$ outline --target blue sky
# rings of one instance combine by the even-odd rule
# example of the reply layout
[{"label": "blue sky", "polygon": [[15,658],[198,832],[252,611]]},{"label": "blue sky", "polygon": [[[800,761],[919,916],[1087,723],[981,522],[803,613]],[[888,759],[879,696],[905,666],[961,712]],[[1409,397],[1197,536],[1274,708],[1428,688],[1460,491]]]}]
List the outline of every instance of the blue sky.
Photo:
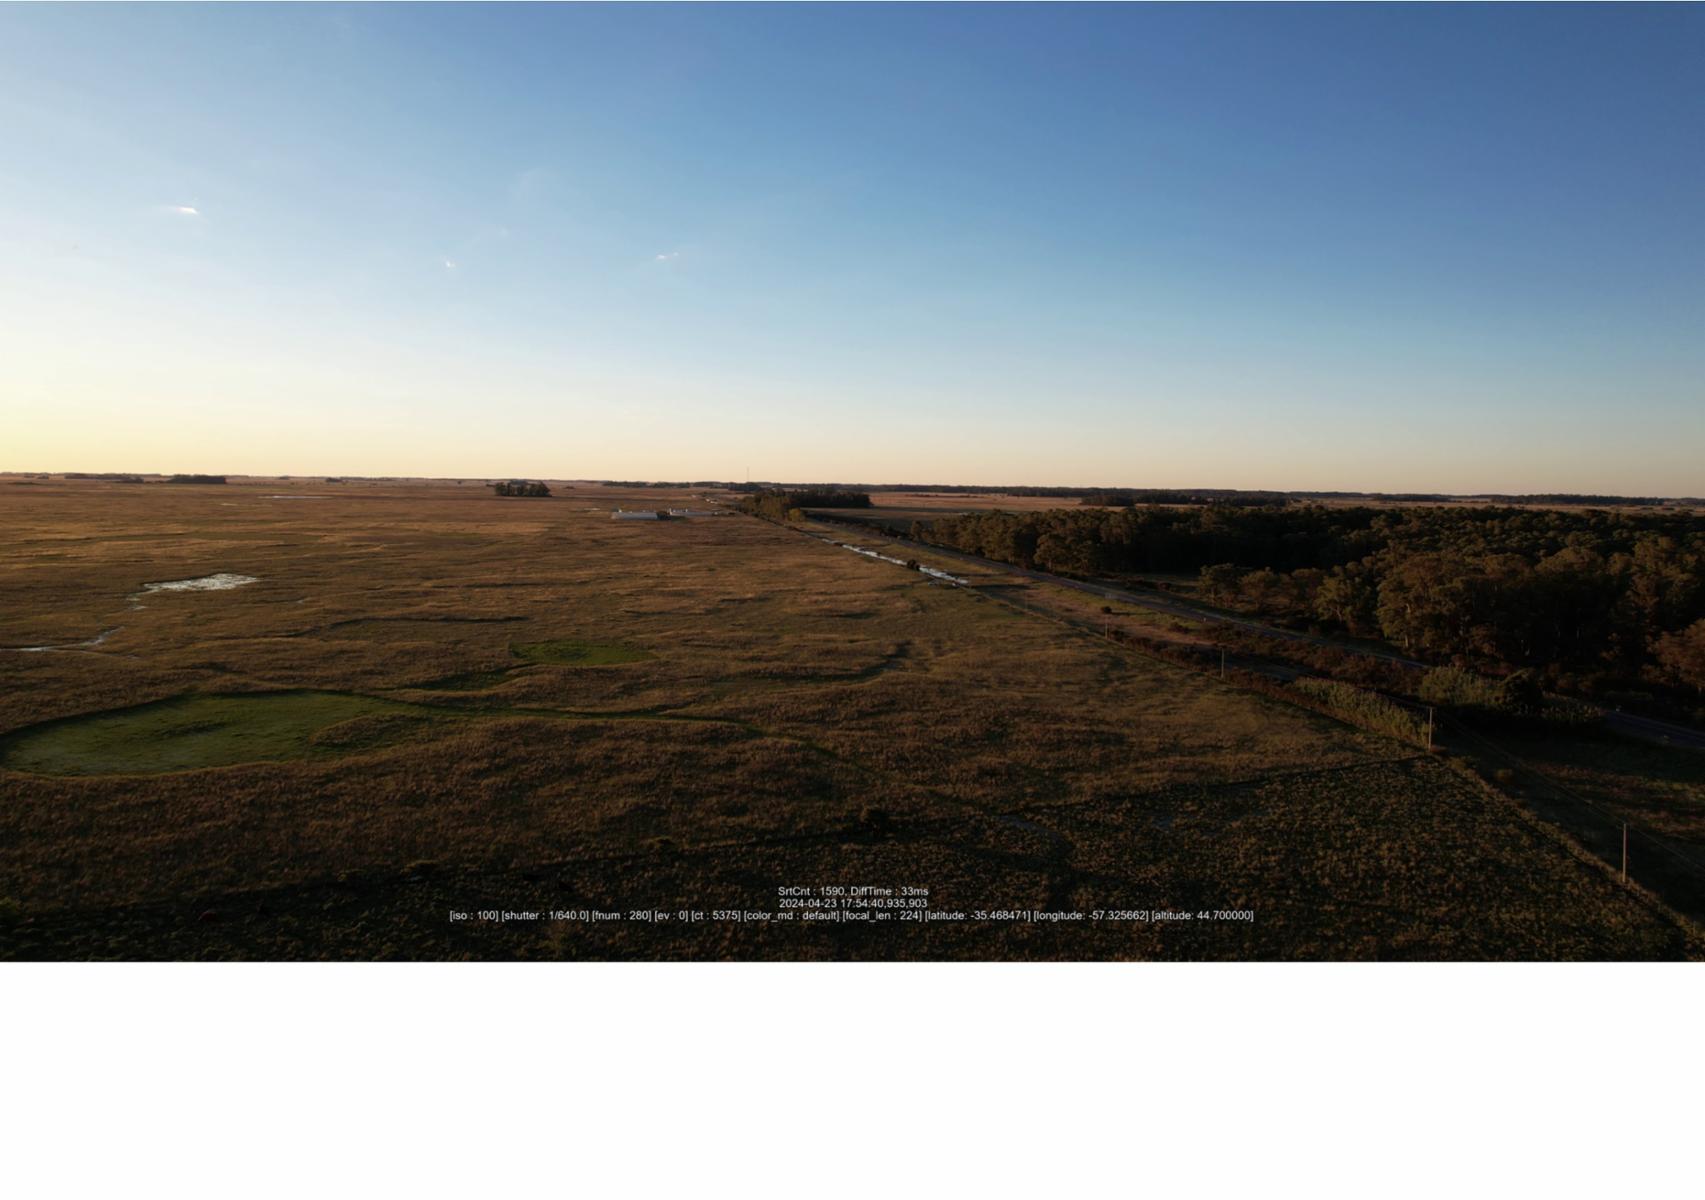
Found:
[{"label": "blue sky", "polygon": [[0,469],[120,469],[1083,484],[1414,490],[1705,493],[1705,10],[1679,6],[1344,7],[722,6],[0,7],[0,343]]}]

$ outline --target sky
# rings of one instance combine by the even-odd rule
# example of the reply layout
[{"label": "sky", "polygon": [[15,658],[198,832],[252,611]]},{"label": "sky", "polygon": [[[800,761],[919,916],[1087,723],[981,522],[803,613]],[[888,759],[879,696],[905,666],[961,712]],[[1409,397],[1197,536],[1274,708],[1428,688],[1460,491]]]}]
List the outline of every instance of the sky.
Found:
[{"label": "sky", "polygon": [[1224,487],[1329,490],[1705,495],[1705,8],[1689,6],[186,6],[0,5],[0,469]]}]

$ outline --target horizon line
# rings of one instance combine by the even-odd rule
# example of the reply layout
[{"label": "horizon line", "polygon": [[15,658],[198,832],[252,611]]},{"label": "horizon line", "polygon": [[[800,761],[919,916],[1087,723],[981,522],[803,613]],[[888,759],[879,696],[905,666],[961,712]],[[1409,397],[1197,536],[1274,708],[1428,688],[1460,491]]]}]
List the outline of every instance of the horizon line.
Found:
[{"label": "horizon line", "polygon": [[1557,490],[1518,492],[1483,490],[1456,492],[1407,489],[1392,491],[1345,488],[1282,488],[1191,485],[1158,486],[1113,484],[999,484],[965,483],[940,480],[933,482],[751,479],[744,481],[724,479],[614,479],[609,477],[534,475],[505,473],[446,475],[406,474],[356,474],[348,472],[306,472],[274,473],[142,470],[42,470],[0,469],[0,477],[58,478],[72,480],[113,481],[111,477],[166,479],[174,475],[212,475],[227,479],[355,481],[484,482],[531,479],[547,482],[609,486],[710,486],[734,489],[757,487],[796,488],[827,487],[912,492],[946,489],[982,493],[1125,493],[1132,494],[1181,493],[1318,497],[1374,497],[1391,499],[1486,500],[1564,497],[1642,502],[1705,503],[1701,496]]}]

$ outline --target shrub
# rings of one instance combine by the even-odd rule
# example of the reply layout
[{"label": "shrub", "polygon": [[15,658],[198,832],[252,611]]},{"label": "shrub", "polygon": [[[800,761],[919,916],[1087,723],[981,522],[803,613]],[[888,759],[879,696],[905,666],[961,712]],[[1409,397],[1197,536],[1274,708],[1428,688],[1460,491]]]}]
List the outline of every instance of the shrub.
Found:
[{"label": "shrub", "polygon": [[1420,717],[1380,694],[1335,681],[1304,676],[1290,686],[1320,706],[1358,725],[1420,744],[1426,742],[1426,725]]},{"label": "shrub", "polygon": [[1500,711],[1526,715],[1536,715],[1544,708],[1545,700],[1543,690],[1535,673],[1530,670],[1519,670],[1504,678],[1497,686],[1496,706]]},{"label": "shrub", "polygon": [[1499,695],[1498,684],[1464,668],[1451,666],[1436,668],[1427,672],[1420,684],[1418,695],[1423,702],[1440,706],[1463,708],[1493,708],[1497,706]]}]

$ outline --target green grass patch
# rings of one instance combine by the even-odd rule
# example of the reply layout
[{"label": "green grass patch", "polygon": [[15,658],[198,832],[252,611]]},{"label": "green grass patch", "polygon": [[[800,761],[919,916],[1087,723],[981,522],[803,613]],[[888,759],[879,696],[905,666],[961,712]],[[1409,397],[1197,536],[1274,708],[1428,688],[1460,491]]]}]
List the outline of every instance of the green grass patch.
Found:
[{"label": "green grass patch", "polygon": [[437,721],[436,717],[406,712],[380,712],[361,715],[317,730],[308,739],[316,750],[334,753],[351,753],[401,742],[419,735]]},{"label": "green grass patch", "polygon": [[512,667],[460,673],[417,685],[409,685],[421,690],[444,691],[482,691],[495,687],[510,679]]},{"label": "green grass patch", "polygon": [[280,761],[347,752],[402,739],[417,732],[427,708],[343,693],[299,691],[278,693],[187,696],[139,706],[45,723],[19,730],[0,741],[0,765],[13,770],[54,775],[158,774],[261,761]]},{"label": "green grass patch", "polygon": [[512,646],[512,653],[528,662],[579,667],[612,665],[649,660],[654,656],[647,650],[616,644],[595,643],[568,639],[559,639]]}]

